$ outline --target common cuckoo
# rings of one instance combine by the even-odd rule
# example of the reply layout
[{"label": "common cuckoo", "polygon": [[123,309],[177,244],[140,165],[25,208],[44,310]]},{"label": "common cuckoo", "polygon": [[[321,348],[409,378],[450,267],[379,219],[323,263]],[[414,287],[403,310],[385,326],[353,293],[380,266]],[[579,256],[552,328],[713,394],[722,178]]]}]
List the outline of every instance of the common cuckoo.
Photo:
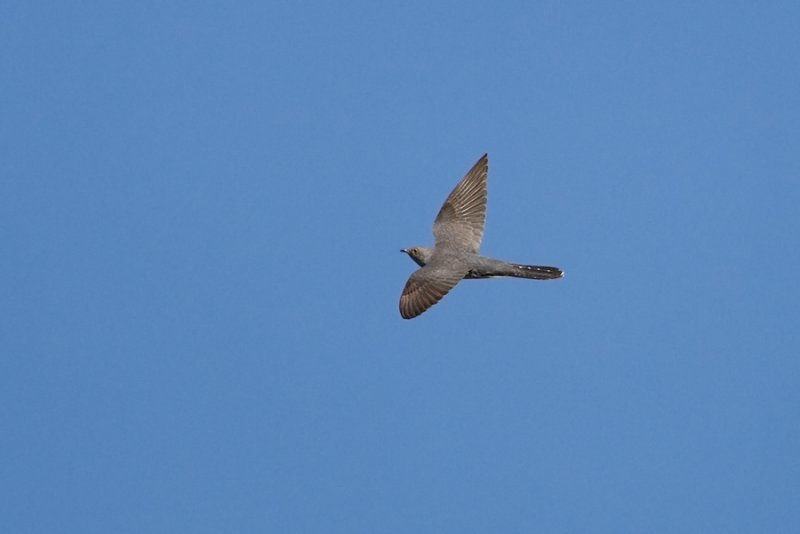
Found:
[{"label": "common cuckoo", "polygon": [[433,229],[435,248],[417,247],[402,250],[421,267],[410,276],[403,290],[399,304],[401,316],[405,319],[411,319],[421,314],[440,300],[462,279],[479,279],[503,276],[542,280],[563,278],[564,273],[556,267],[526,265],[507,262],[479,255],[479,248],[483,237],[487,198],[488,154],[484,154],[452,191],[441,208],[434,222]]}]

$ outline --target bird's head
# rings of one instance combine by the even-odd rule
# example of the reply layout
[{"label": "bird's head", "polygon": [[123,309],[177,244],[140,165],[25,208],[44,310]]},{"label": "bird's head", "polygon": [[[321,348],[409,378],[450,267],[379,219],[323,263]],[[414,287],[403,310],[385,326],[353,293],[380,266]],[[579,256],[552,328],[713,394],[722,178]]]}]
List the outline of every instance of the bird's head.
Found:
[{"label": "bird's head", "polygon": [[403,249],[400,251],[405,253],[420,266],[425,266],[428,262],[433,253],[433,250],[428,248],[422,247],[413,247],[408,249]]}]

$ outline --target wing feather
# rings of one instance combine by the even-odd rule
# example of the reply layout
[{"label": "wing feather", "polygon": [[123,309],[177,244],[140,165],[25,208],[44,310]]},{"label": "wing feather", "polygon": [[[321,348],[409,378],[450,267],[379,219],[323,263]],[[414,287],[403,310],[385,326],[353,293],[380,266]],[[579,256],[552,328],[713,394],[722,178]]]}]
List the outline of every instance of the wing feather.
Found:
[{"label": "wing feather", "polygon": [[467,269],[451,269],[441,268],[434,263],[430,263],[416,271],[409,277],[402,293],[399,304],[401,316],[405,319],[411,319],[421,314],[442,299],[467,273]]},{"label": "wing feather", "polygon": [[433,230],[436,247],[452,248],[473,253],[478,252],[483,236],[485,220],[487,199],[488,155],[484,154],[457,185],[448,197],[439,212],[435,220]]}]

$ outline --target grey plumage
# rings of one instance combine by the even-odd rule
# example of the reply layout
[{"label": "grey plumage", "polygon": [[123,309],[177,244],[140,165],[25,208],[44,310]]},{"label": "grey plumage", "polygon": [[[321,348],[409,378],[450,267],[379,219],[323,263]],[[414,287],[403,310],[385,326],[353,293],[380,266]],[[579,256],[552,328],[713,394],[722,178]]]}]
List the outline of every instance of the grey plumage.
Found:
[{"label": "grey plumage", "polygon": [[478,255],[483,235],[487,198],[488,155],[484,154],[453,190],[446,200],[435,219],[433,229],[435,240],[434,248],[418,247],[403,249],[421,268],[412,274],[407,282],[400,299],[400,313],[403,318],[410,319],[419,315],[438,302],[463,278],[479,279],[503,276],[543,280],[562,278],[564,273],[556,267],[516,264]]}]

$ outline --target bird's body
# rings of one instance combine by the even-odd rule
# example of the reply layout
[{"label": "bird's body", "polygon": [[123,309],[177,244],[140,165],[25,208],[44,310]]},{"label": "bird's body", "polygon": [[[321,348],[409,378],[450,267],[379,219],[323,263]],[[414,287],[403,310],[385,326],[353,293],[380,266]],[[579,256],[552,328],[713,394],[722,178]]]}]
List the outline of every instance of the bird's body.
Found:
[{"label": "bird's body", "polygon": [[502,276],[543,280],[562,278],[564,273],[556,267],[517,264],[478,255],[484,227],[487,196],[488,156],[484,154],[451,193],[440,210],[434,223],[435,248],[417,247],[403,249],[421,268],[411,275],[401,295],[400,311],[403,318],[410,319],[422,313],[435,304],[462,279],[480,279]]},{"label": "bird's body", "polygon": [[[538,266],[510,263],[505,261],[470,253],[445,255],[445,263],[451,264],[457,261],[464,261],[469,269],[464,279],[477,279],[497,277],[512,277],[536,279],[553,279],[563,277],[563,272],[556,267]],[[433,256],[435,249],[423,247],[416,247],[401,251],[406,253],[419,265],[423,267],[430,261]]]}]

